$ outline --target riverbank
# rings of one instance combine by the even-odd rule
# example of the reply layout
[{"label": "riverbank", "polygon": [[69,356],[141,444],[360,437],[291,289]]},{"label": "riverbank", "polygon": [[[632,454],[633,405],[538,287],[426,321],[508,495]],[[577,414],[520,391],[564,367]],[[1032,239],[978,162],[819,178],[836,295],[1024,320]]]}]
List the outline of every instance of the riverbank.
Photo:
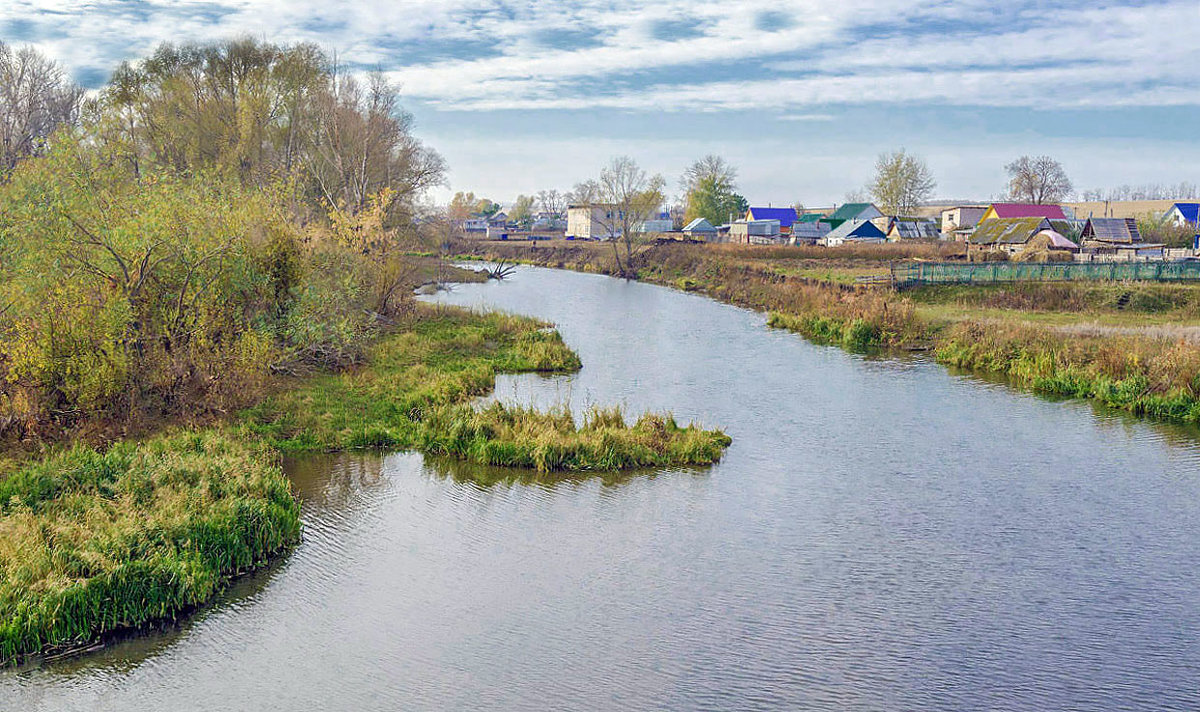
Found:
[{"label": "riverbank", "polygon": [[0,487],[0,666],[31,654],[82,650],[110,632],[173,618],[212,598],[232,577],[256,567],[299,540],[298,506],[277,464],[278,453],[329,452],[352,449],[410,449],[484,465],[535,469],[542,472],[592,471],[709,465],[718,460],[731,440],[720,431],[678,425],[670,415],[645,414],[630,424],[618,409],[592,410],[579,424],[565,408],[543,412],[496,403],[478,410],[468,401],[492,391],[497,373],[533,372],[560,373],[579,369],[580,360],[549,324],[528,318],[419,304],[368,348],[365,364],[338,373],[326,372],[280,381],[260,404],[237,413],[228,423],[196,431],[90,448],[83,446],[15,466]]},{"label": "riverbank", "polygon": [[85,648],[112,632],[175,617],[209,600],[233,577],[263,564],[273,555],[299,542],[300,535],[299,507],[273,453],[262,446],[217,430],[154,437],[142,443],[122,442],[102,451],[80,446],[17,470],[0,484],[0,666],[36,653],[66,653]]},{"label": "riverbank", "polygon": [[[845,282],[844,273],[886,270],[886,259],[934,259],[954,245],[880,245],[874,259],[864,256],[864,248],[832,249],[672,244],[648,246],[635,258],[638,279],[697,293],[767,313],[771,326],[793,330],[815,341],[856,349],[887,348],[928,351],[944,365],[1004,376],[1018,386],[1049,394],[1086,398],[1140,415],[1190,423],[1200,422],[1200,344],[1170,327],[1189,327],[1200,318],[1200,288],[1193,285],[1149,284],[1044,284],[926,287],[908,292],[857,289]],[[463,242],[456,245],[465,256],[611,274],[615,271],[605,245],[561,242],[545,245]]]}]

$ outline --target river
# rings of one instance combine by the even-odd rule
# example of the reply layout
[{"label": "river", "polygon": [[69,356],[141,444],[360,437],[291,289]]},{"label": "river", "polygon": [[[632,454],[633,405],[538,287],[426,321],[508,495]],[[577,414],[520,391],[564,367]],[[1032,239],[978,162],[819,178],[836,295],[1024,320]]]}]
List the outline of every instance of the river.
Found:
[{"label": "river", "polygon": [[552,320],[585,363],[580,373],[561,377],[503,376],[496,397],[520,403],[621,404],[631,413],[653,408],[724,429],[734,441],[721,464],[707,469],[564,479],[477,472],[410,453],[309,458],[288,465],[303,504],[304,542],[277,565],[240,581],[212,605],[171,630],[131,638],[94,655],[0,675],[0,708],[18,710],[570,709],[1191,710],[1200,708],[1200,438],[1196,430],[1140,421],[1077,401],[1053,401],[968,375],[950,373],[927,359],[855,355],[765,327],[765,316],[673,290],[599,276],[522,267],[507,281],[458,286],[440,302],[507,310]]}]

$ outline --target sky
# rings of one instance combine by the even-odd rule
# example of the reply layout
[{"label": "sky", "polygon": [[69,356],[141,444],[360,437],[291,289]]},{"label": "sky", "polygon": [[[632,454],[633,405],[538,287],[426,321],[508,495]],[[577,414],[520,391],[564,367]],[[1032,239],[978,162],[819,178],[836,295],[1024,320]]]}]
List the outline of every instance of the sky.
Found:
[{"label": "sky", "polygon": [[399,84],[419,136],[448,160],[448,184],[431,196],[442,201],[464,189],[501,201],[595,177],[612,156],[629,155],[674,187],[687,163],[708,153],[720,154],[739,169],[739,189],[754,204],[835,204],[870,180],[878,154],[902,148],[927,160],[943,199],[979,200],[1000,196],[1005,186],[1004,164],[1023,154],[1049,154],[1062,162],[1079,190],[1128,184],[1200,182],[1200,2],[1193,0],[1098,1],[988,0],[658,0],[400,0],[346,3],[310,0],[5,0],[0,7],[0,41],[33,45],[64,64],[85,87],[102,86],[117,63],[142,57],[163,41],[204,41],[248,34],[281,43],[314,41],[354,69],[383,71]]}]

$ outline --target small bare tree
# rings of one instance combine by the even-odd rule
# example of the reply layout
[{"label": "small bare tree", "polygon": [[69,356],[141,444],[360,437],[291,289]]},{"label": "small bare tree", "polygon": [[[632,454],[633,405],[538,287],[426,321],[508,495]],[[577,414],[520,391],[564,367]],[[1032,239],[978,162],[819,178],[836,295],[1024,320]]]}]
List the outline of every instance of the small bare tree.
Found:
[{"label": "small bare tree", "polygon": [[1045,155],[1033,157],[1023,156],[1006,165],[1005,169],[1010,178],[1008,191],[1010,198],[1038,204],[1059,202],[1069,197],[1074,188],[1061,163]]},{"label": "small bare tree", "polygon": [[59,127],[72,125],[77,121],[84,90],[68,78],[61,67],[30,46],[17,51],[0,41],[0,175],[10,170],[23,158],[38,154],[45,146],[50,135]]},{"label": "small bare tree", "polygon": [[[643,223],[654,216],[664,200],[663,191],[666,181],[659,175],[650,176],[630,157],[625,156],[612,159],[609,165],[602,170],[598,183],[599,221],[612,238],[613,252],[617,270],[620,275],[627,278],[637,276],[632,267],[634,243],[641,234]],[[624,246],[624,262],[618,246],[618,242]]]},{"label": "small bare tree", "polygon": [[920,205],[931,197],[936,184],[928,167],[924,160],[902,150],[881,154],[876,161],[876,175],[869,187],[870,193],[884,214],[893,216],[910,214]]}]

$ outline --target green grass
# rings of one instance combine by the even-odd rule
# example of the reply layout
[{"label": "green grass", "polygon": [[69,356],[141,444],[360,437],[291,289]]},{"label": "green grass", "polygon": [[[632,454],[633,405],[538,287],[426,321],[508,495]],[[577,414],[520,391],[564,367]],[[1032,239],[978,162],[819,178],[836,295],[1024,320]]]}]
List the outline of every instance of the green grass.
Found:
[{"label": "green grass", "polygon": [[545,471],[583,471],[711,464],[730,442],[722,432],[679,426],[668,416],[645,415],[630,426],[618,411],[596,411],[577,427],[569,413],[561,409],[548,413],[496,404],[478,411],[465,402],[492,390],[497,372],[565,372],[579,369],[579,359],[546,324],[535,320],[497,313],[479,314],[442,308],[413,321],[375,345],[366,367],[355,371],[310,379],[240,414],[242,430],[288,453],[372,448],[415,449],[434,455],[448,455],[479,464],[534,468]]},{"label": "green grass", "polygon": [[231,577],[263,563],[272,554],[299,541],[299,508],[273,455],[263,447],[211,430],[197,433],[161,436],[140,444],[120,443],[104,451],[79,447],[17,470],[0,484],[0,663],[12,662],[27,654],[86,645],[106,633],[172,617],[211,598]]}]

